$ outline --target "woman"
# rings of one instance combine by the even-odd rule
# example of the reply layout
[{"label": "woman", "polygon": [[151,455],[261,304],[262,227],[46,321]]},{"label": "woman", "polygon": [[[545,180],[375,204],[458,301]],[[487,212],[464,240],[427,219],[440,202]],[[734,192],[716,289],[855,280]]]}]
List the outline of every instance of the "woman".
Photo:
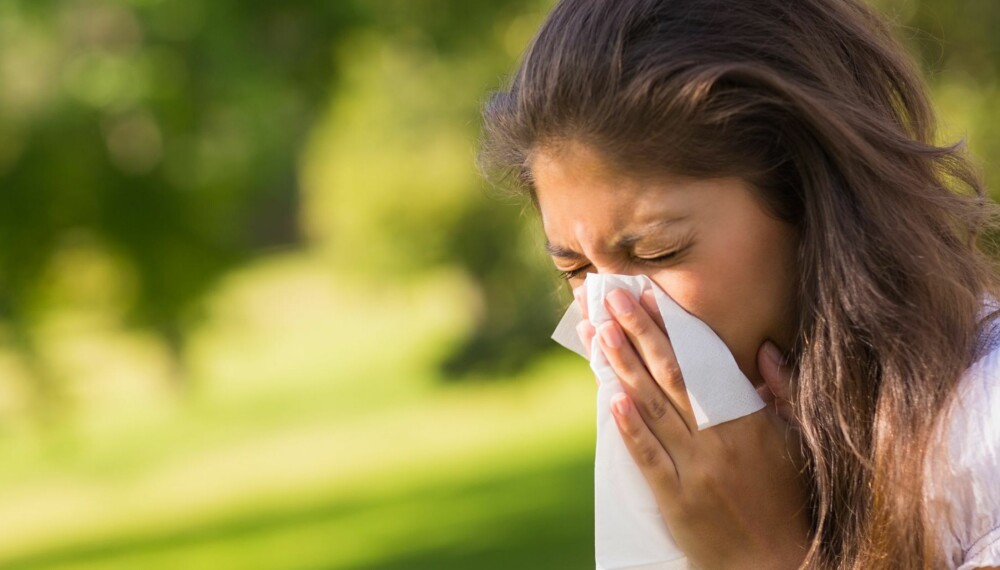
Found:
[{"label": "woman", "polygon": [[770,409],[702,431],[691,429],[691,411],[667,337],[648,302],[616,290],[606,299],[615,321],[580,331],[586,347],[595,333],[627,391],[612,407],[622,435],[653,490],[670,531],[693,563],[702,568],[984,568],[1000,566],[1000,429],[1000,351],[991,332],[998,273],[977,247],[977,235],[994,228],[994,208],[959,146],[934,146],[934,118],[919,75],[878,16],[854,0],[562,0],[535,36],[508,89],[494,94],[484,108],[485,140],[480,159],[486,175],[514,181],[539,211],[554,263],[575,288],[587,272],[646,274],[683,307],[711,326],[731,350],[744,373],[775,403]]}]

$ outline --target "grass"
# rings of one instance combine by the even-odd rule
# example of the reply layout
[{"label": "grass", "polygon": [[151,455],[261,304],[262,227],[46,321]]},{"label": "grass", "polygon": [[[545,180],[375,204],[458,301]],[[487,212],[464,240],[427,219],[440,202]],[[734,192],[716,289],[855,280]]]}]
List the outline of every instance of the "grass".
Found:
[{"label": "grass", "polygon": [[399,491],[351,499],[319,497],[307,503],[276,506],[239,516],[143,532],[121,532],[102,540],[85,541],[5,560],[5,569],[61,568],[273,568],[529,568],[582,567],[592,560],[591,540],[593,513],[588,497],[592,496],[591,462],[585,455],[574,459],[562,459],[520,470],[424,481]]},{"label": "grass", "polygon": [[[199,334],[192,368],[199,376],[198,391],[190,401],[156,413],[116,410],[119,421],[103,417],[96,427],[81,424],[54,439],[32,443],[23,437],[0,439],[1,452],[18,461],[0,477],[0,567],[7,569],[230,568],[253,569],[316,568],[440,569],[461,568],[575,568],[593,565],[592,455],[593,451],[593,385],[585,362],[568,353],[545,358],[518,378],[452,385],[438,381],[432,364],[442,345],[463,333],[462,283],[452,275],[405,290],[354,291],[308,260],[281,259],[251,270],[220,292],[216,314]],[[281,323],[274,320],[274,299],[282,299]],[[311,301],[302,307],[287,300],[305,296]],[[388,358],[381,355],[387,346],[396,347]],[[333,345],[343,351],[332,354],[323,347]]]}]

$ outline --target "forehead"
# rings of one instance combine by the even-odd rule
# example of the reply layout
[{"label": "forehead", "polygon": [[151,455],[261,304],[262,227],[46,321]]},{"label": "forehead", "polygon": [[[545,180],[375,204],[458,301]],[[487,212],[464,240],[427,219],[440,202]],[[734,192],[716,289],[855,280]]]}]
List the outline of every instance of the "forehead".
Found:
[{"label": "forehead", "polygon": [[655,176],[634,174],[622,171],[591,147],[578,143],[565,143],[558,146],[540,148],[533,153],[530,168],[543,224],[550,238],[566,232],[577,233],[581,225],[590,230],[628,227],[655,223],[664,216],[679,215],[681,209],[690,208],[697,197],[691,181],[665,174]]},{"label": "forehead", "polygon": [[618,177],[623,174],[606,156],[590,145],[572,140],[565,140],[556,142],[546,143],[536,147],[531,154],[530,163],[533,178],[540,174],[544,177],[555,175],[560,176],[577,176],[589,179],[608,179]]}]

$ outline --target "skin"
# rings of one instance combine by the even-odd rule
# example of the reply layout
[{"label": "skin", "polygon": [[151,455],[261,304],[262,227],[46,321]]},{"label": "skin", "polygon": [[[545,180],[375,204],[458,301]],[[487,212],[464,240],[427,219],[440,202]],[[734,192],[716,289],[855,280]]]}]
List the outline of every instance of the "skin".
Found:
[{"label": "skin", "polygon": [[[757,349],[770,338],[784,351],[791,343],[793,332],[792,287],[797,278],[794,261],[797,237],[793,228],[768,215],[749,188],[737,179],[699,180],[663,177],[637,178],[618,172],[589,147],[569,142],[557,151],[538,152],[531,164],[545,232],[549,245],[578,253],[580,258],[552,256],[556,268],[565,271],[583,268],[588,272],[648,275],[680,305],[712,327],[732,351],[740,368],[756,386],[762,382],[756,364]],[[640,233],[653,223],[653,230],[630,249],[612,245],[623,234]],[[629,257],[652,258],[691,242],[674,260],[653,263]],[[583,283],[584,272],[569,280],[573,288]]]},{"label": "skin", "polygon": [[623,290],[612,291],[606,302],[614,319],[596,331],[586,323],[578,330],[586,347],[595,333],[626,391],[612,402],[612,411],[627,447],[652,488],[662,515],[681,549],[700,568],[748,568],[797,568],[802,561],[809,538],[805,488],[801,479],[796,430],[787,424],[787,369],[781,366],[781,351],[789,346],[794,333],[795,257],[797,238],[794,228],[770,215],[748,185],[736,178],[700,180],[663,175],[637,176],[617,170],[594,149],[573,141],[535,151],[530,165],[549,249],[557,269],[574,273],[568,281],[579,288],[588,272],[647,275],[679,304],[711,327],[729,347],[741,369],[772,406],[753,414],[699,432],[669,340],[651,297],[636,299]]}]

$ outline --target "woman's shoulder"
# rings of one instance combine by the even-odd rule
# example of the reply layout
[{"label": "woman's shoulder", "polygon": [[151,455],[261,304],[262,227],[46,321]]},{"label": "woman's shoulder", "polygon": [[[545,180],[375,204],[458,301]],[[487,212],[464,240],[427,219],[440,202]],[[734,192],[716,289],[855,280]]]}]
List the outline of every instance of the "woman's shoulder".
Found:
[{"label": "woman's shoulder", "polygon": [[980,315],[983,322],[977,359],[963,374],[952,403],[943,419],[939,434],[941,446],[928,456],[929,499],[932,512],[945,515],[940,521],[943,545],[953,561],[955,568],[964,569],[1000,564],[1000,318],[990,318],[990,314],[1000,306],[992,297],[985,305]]},{"label": "woman's shoulder", "polygon": [[[955,435],[965,435],[966,428],[975,430],[979,428],[995,428],[990,432],[977,434],[1000,436],[1000,300],[991,296],[984,298],[978,318],[980,327],[974,361],[963,374],[956,389],[955,399],[952,403],[951,415],[945,417],[953,431],[960,430]],[[1000,443],[1000,437],[987,438],[996,443]]]}]

